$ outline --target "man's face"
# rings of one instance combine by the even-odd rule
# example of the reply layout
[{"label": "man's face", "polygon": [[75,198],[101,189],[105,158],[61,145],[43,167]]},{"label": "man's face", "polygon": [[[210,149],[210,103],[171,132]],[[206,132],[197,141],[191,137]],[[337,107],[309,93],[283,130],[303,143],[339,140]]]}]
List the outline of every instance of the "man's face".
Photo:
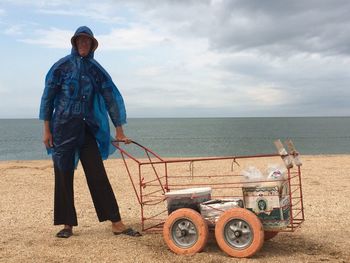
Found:
[{"label": "man's face", "polygon": [[86,36],[79,36],[76,40],[76,44],[78,52],[80,56],[84,57],[88,55],[91,49],[92,43],[92,39]]}]

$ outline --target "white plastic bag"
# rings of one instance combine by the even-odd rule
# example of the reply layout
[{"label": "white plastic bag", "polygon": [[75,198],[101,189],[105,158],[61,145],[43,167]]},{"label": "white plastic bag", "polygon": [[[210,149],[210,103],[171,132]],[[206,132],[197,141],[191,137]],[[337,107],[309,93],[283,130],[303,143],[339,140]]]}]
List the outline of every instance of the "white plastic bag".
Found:
[{"label": "white plastic bag", "polygon": [[243,170],[243,172],[242,173],[245,178],[246,181],[257,181],[262,179],[263,177],[263,175],[259,169],[253,166],[249,166],[247,169]]},{"label": "white plastic bag", "polygon": [[267,179],[270,180],[285,180],[286,178],[286,168],[276,164],[270,164],[267,169]]}]

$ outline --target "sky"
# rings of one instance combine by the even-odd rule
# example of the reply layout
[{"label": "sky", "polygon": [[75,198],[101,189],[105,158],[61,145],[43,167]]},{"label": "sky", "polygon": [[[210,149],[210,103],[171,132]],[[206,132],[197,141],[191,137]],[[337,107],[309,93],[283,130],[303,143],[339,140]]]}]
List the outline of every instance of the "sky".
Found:
[{"label": "sky", "polygon": [[0,66],[0,118],[37,118],[46,73],[55,62],[69,53],[71,48],[70,39],[79,26],[85,25],[91,28],[100,44],[94,57],[110,74],[124,98],[129,118],[168,117],[254,117],[325,116],[350,116],[350,0],[295,0],[291,1],[271,0],[130,0],[126,1],[110,0],[91,1],[87,0],[0,0],[0,46],[2,62]]}]

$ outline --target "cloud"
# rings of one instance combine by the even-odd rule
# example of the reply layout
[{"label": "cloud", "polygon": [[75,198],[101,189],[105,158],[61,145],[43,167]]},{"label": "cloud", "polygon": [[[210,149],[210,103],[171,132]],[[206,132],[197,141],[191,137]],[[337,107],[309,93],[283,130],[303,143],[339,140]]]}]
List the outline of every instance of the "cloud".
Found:
[{"label": "cloud", "polygon": [[[100,43],[98,59],[107,69],[120,86],[130,113],[134,116],[202,116],[206,114],[213,116],[292,116],[342,114],[350,114],[348,99],[350,95],[350,77],[348,73],[350,62],[349,52],[350,36],[347,32],[350,25],[350,18],[346,13],[350,6],[350,2],[338,0],[332,1],[271,1],[212,0],[194,1],[153,0],[145,1],[105,1],[95,2],[41,1],[35,2],[35,14],[46,20],[48,16],[66,20],[65,28],[78,19],[89,19],[96,28],[96,36]],[[47,29],[35,24],[30,36],[18,35],[22,42],[58,49],[70,49],[70,37],[75,33],[48,21]],[[9,28],[8,33],[20,33],[20,28]],[[48,5],[55,5],[54,9]]]},{"label": "cloud", "polygon": [[140,49],[144,48],[148,46],[156,46],[162,44],[162,42],[166,41],[166,36],[161,35],[156,32],[144,27],[137,25],[135,25],[128,28],[121,28],[113,29],[109,34],[105,35],[101,35],[97,36],[101,45],[105,49],[109,50],[134,49]]},{"label": "cloud", "polygon": [[22,35],[23,31],[22,32],[23,26],[24,25],[13,25],[9,27],[4,30],[4,34],[12,36],[15,36]]},{"label": "cloud", "polygon": [[[68,0],[43,0],[37,1],[19,0],[2,0],[3,5],[4,4],[8,4],[20,6],[24,6],[41,7],[46,7],[44,6],[51,7],[55,7],[63,5],[68,5],[72,3],[72,1]],[[81,4],[85,1],[81,1],[80,2],[79,0],[74,2]]]},{"label": "cloud", "polygon": [[[101,48],[104,50],[129,50],[147,48],[145,47],[161,45],[166,39],[166,37],[158,34],[146,28],[135,25],[129,28],[124,28],[112,29],[109,34],[103,34],[94,36],[98,39]],[[66,49],[70,47],[70,39],[74,32],[69,30],[64,30],[56,28],[51,28],[49,29],[42,29],[34,31],[32,38],[26,38],[19,40],[25,43],[44,46],[48,48],[62,48]]]},{"label": "cloud", "polygon": [[44,7],[37,10],[38,13],[47,15],[64,16],[68,16],[76,18],[81,17],[90,19],[93,21],[97,21],[100,23],[115,24],[120,23],[125,23],[125,19],[122,17],[115,14],[115,10],[109,3],[97,2],[99,3],[93,2],[88,2],[83,5],[61,5],[61,9],[49,7]]},{"label": "cloud", "polygon": [[[317,1],[311,0],[306,2],[301,0],[285,2],[275,1],[233,1],[229,0],[213,1],[130,1],[126,2],[118,1],[104,1],[97,3],[90,1],[83,1],[73,2],[64,0],[56,1],[40,1],[30,4],[38,8],[38,13],[51,14],[62,16],[87,17],[99,22],[110,23],[127,23],[127,16],[131,14],[138,23],[144,22],[144,32],[150,28],[156,28],[177,36],[187,38],[206,38],[210,48],[218,52],[256,51],[260,53],[283,57],[300,53],[320,53],[326,55],[350,54],[350,35],[346,33],[350,25],[350,18],[347,13],[350,8],[350,2],[343,0],[328,1],[324,0]],[[25,4],[29,5],[27,1],[15,0],[14,4]],[[118,10],[122,11],[118,16]]]},{"label": "cloud", "polygon": [[260,86],[262,87],[258,87],[247,90],[247,94],[250,99],[253,103],[251,104],[258,106],[275,106],[284,105],[289,102],[288,101],[288,97],[285,93],[285,92],[277,88],[273,87],[272,87]]},{"label": "cloud", "polygon": [[286,56],[298,53],[321,53],[327,55],[350,54],[350,35],[346,33],[350,25],[350,17],[347,12],[350,8],[350,2],[342,0],[332,1],[290,1],[286,2],[276,1],[233,1],[229,0],[215,1],[192,1],[188,3],[168,0],[157,6],[147,5],[142,5],[146,19],[167,27],[177,33],[186,36],[207,38],[211,49],[221,52],[231,52],[253,50],[274,56]]},{"label": "cloud", "polygon": [[148,67],[142,68],[138,70],[135,73],[135,75],[143,77],[156,77],[162,74],[163,69],[160,67],[152,66],[154,67]]},{"label": "cloud", "polygon": [[[229,99],[241,106],[243,101],[259,114],[260,106],[267,105],[279,110],[280,114],[306,114],[316,115],[339,111],[350,113],[350,108],[345,104],[350,95],[348,88],[350,81],[348,74],[343,70],[350,66],[349,50],[350,46],[350,35],[345,33],[350,26],[350,18],[347,14],[350,3],[346,1],[291,1],[287,2],[271,1],[222,1],[187,2],[164,1],[158,6],[139,5],[145,20],[158,25],[177,37],[177,41],[186,49],[187,44],[196,40],[208,43],[208,50],[202,49],[204,56],[211,59],[204,61],[201,68],[196,50],[194,45],[185,51],[187,58],[181,56],[187,66],[193,61],[199,61],[195,69],[211,73],[198,81],[204,83],[213,83],[204,90],[221,90],[226,92],[227,97],[210,94],[212,99],[217,105],[228,104]],[[204,100],[200,100],[203,107],[208,107]],[[236,97],[240,99],[231,100]]]},{"label": "cloud", "polygon": [[57,28],[51,28],[47,30],[43,29],[37,30],[35,30],[32,35],[33,38],[25,38],[20,40],[20,41],[25,43],[44,46],[50,48],[62,48],[67,49],[71,47],[70,40],[71,36],[75,33],[72,31],[59,29]]}]

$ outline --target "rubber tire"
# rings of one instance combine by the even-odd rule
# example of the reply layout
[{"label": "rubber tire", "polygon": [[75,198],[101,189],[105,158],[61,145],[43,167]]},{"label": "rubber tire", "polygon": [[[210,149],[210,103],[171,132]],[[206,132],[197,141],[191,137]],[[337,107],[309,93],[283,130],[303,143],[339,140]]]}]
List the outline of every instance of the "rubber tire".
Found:
[{"label": "rubber tire", "polygon": [[266,241],[271,239],[275,237],[279,232],[277,231],[264,231],[264,240]]},{"label": "rubber tire", "polygon": [[[251,257],[260,250],[264,242],[264,233],[263,226],[261,222],[257,216],[252,212],[246,209],[242,208],[233,208],[223,213],[218,220],[215,227],[215,235],[217,243],[222,250],[230,256],[235,257],[242,258]],[[247,247],[243,249],[238,249],[231,246],[225,241],[224,234],[224,230],[227,223],[233,219],[239,219],[249,224],[253,235],[253,239],[251,244]]]},{"label": "rubber tire", "polygon": [[[208,226],[206,222],[198,212],[192,209],[186,208],[181,208],[171,213],[165,222],[163,228],[163,237],[165,242],[171,251],[175,252],[177,254],[184,254],[191,255],[202,251],[205,246],[207,242],[209,233]],[[198,239],[195,244],[188,248],[182,248],[177,245],[172,238],[171,231],[173,224],[178,220],[184,218],[190,220],[194,224],[197,229],[198,233]]]}]

